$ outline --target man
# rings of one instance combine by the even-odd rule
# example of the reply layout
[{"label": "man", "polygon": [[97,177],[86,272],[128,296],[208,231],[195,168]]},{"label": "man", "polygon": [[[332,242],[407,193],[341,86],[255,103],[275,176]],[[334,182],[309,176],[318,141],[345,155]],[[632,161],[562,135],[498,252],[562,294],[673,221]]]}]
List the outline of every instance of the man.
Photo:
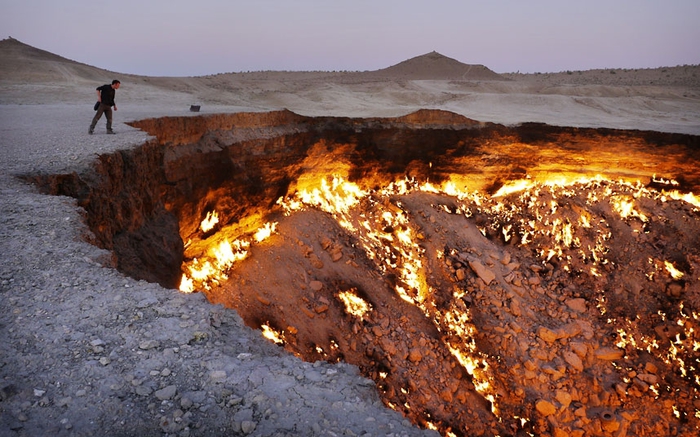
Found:
[{"label": "man", "polygon": [[112,129],[112,107],[114,107],[114,111],[117,111],[117,107],[115,101],[115,92],[120,86],[120,81],[115,79],[111,84],[106,84],[96,88],[98,101],[97,111],[92,120],[89,130],[89,134],[93,134],[96,125],[103,113],[106,115],[106,126],[108,134],[116,134]]}]

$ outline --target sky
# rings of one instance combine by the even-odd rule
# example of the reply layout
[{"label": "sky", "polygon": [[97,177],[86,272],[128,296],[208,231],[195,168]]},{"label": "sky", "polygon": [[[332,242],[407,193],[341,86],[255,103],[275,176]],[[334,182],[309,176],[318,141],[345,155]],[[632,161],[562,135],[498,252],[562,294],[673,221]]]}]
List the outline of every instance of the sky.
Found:
[{"label": "sky", "polygon": [[284,71],[364,71],[385,68],[405,60],[434,51],[467,64],[482,64],[498,73],[518,72],[528,73],[607,68],[650,68],[700,64],[700,0],[289,0],[128,0],[97,2],[93,0],[0,0],[0,39],[11,37],[30,45],[76,61],[117,72],[151,76],[195,76],[221,73],[271,70]]}]

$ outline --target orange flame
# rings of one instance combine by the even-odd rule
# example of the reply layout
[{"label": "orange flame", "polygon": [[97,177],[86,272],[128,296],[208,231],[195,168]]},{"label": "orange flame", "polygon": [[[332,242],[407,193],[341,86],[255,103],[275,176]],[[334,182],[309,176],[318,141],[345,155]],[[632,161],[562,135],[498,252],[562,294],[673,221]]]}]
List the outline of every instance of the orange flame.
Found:
[{"label": "orange flame", "polygon": [[202,221],[200,225],[201,232],[207,232],[214,228],[214,227],[219,221],[218,213],[215,211],[210,211]]}]

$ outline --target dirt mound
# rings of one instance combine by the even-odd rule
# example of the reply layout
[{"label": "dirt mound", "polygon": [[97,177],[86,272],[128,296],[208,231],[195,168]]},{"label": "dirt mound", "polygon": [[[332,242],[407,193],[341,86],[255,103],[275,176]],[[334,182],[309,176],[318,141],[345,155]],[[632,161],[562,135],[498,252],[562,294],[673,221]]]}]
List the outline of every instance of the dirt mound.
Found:
[{"label": "dirt mound", "polygon": [[391,77],[412,80],[505,80],[501,76],[484,66],[480,65],[465,64],[456,60],[443,55],[434,51],[429,53],[403,61],[393,66],[373,72],[367,73],[367,75]]}]

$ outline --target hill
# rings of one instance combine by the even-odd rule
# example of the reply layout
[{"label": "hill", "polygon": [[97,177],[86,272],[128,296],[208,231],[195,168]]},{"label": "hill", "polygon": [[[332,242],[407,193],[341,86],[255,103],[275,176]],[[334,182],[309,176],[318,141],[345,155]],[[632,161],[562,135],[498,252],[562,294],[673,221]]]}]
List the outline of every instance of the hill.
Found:
[{"label": "hill", "polygon": [[[17,82],[51,82],[64,80],[73,81],[77,79],[96,80],[103,80],[105,75],[114,73],[100,68],[77,62],[21,42],[10,37],[0,41],[0,76],[3,81]],[[352,74],[362,76],[368,79],[387,78],[410,80],[504,80],[501,76],[484,66],[465,64],[436,52],[431,52],[399,63],[384,69]],[[314,72],[281,72],[280,74],[297,77],[300,73],[303,79],[308,75],[315,77],[320,73]],[[258,72],[259,75],[274,76],[273,72]],[[136,76],[120,74],[122,76]]]},{"label": "hill", "polygon": [[36,48],[10,37],[6,39],[0,40],[0,77],[3,82],[39,83],[64,81],[71,82],[81,79],[92,81],[97,80],[103,80],[108,71],[68,59],[44,50]]},{"label": "hill", "polygon": [[429,53],[406,60],[390,67],[364,74],[413,80],[504,80],[502,77],[488,68],[482,65],[465,64],[456,60],[443,55],[434,51]]}]

